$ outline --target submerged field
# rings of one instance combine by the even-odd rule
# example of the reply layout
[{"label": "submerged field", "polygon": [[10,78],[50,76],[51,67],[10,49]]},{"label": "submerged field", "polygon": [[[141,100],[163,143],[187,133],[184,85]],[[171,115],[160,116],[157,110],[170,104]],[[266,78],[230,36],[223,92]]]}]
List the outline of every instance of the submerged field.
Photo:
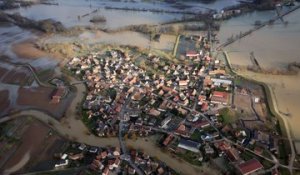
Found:
[{"label": "submerged field", "polygon": [[[266,83],[274,92],[275,99],[273,99],[277,105],[280,115],[287,120],[294,139],[299,140],[300,138],[300,131],[298,124],[300,121],[299,111],[300,100],[299,102],[300,94],[299,90],[300,86],[299,82],[300,76],[298,75],[275,75],[251,72],[247,71],[247,67],[253,65],[253,63],[250,59],[250,53],[253,52],[258,63],[261,68],[267,70],[286,70],[289,63],[294,62],[300,62],[299,46],[300,44],[300,35],[295,34],[300,31],[300,25],[298,21],[300,14],[299,10],[283,18],[289,22],[284,25],[281,21],[277,21],[271,26],[267,26],[262,29],[257,31],[225,48],[230,58],[230,62],[239,74],[247,78]],[[236,27],[244,31],[249,30],[252,26],[248,24],[248,29],[241,27]],[[272,14],[268,13],[271,17]],[[223,31],[225,34],[227,31]],[[300,148],[297,148],[298,152]],[[221,32],[222,34],[222,27]]]}]

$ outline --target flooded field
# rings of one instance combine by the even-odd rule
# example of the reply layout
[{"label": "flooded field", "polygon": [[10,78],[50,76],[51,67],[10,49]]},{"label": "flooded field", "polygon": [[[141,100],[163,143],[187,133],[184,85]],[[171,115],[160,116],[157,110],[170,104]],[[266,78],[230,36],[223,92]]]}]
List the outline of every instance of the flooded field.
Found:
[{"label": "flooded field", "polygon": [[6,155],[8,160],[1,160],[4,166],[0,168],[0,172],[5,175],[14,174],[22,174],[22,170],[28,172],[28,170],[34,167],[34,169],[39,161],[44,161],[45,165],[43,170],[51,169],[54,167],[54,163],[50,161],[54,153],[58,148],[51,150],[48,148],[55,148],[56,145],[59,146],[58,140],[62,140],[63,139],[55,134],[50,137],[49,133],[51,129],[40,122],[32,119],[27,118],[23,118],[10,122],[18,123],[22,123],[17,125],[16,130],[13,134],[21,137],[20,143],[10,143],[11,148],[5,148],[11,155]]},{"label": "flooded field", "polygon": [[[37,5],[27,8],[21,8],[13,11],[9,11],[9,13],[13,13],[17,12],[26,17],[37,20],[41,20],[50,18],[63,23],[66,27],[79,26],[95,25],[102,28],[114,29],[130,25],[147,24],[156,24],[174,20],[179,19],[183,16],[179,14],[166,14],[147,12],[135,12],[131,11],[111,10],[105,9],[105,5],[106,6],[112,3],[110,2],[100,1],[91,1],[77,0],[77,4],[72,1],[72,3],[60,0],[58,6],[54,5],[51,6],[47,5]],[[94,16],[103,16],[106,18],[106,22],[94,24],[89,21]],[[79,19],[78,16],[82,16],[86,14],[90,13],[95,10],[99,10],[97,12]],[[93,3],[91,6],[89,2]]]},{"label": "flooded field", "polygon": [[[244,38],[229,46],[225,49],[228,53],[230,60],[233,65],[240,65],[245,66],[252,65],[250,58],[250,52],[253,52],[260,66],[267,69],[285,69],[288,64],[292,62],[300,62],[300,55],[299,51],[300,39],[300,22],[299,24],[300,11],[298,10],[283,18],[288,22],[287,26],[276,20],[275,25],[265,27],[260,30],[255,32],[249,36]],[[282,115],[288,122],[289,128],[296,140],[300,140],[300,131],[298,125],[300,121],[299,110],[300,100],[299,102],[300,94],[299,92],[300,86],[299,87],[300,75],[287,76],[279,75],[272,75],[262,74],[239,70],[239,74],[248,78],[263,82],[270,86],[274,93],[275,99],[271,99],[277,103],[278,111],[282,114],[287,114],[290,116]],[[300,148],[297,148],[298,153]]]},{"label": "flooded field", "polygon": [[[298,10],[283,18],[286,21],[288,21],[288,24],[284,24],[280,21],[276,21],[274,25],[270,26],[267,26],[260,30],[234,43],[226,48],[226,50],[230,56],[232,64],[247,66],[247,65],[251,65],[250,56],[250,52],[254,52],[254,54],[259,64],[262,68],[271,69],[282,69],[286,68],[287,64],[293,62],[300,62],[299,44],[300,46],[300,35],[298,34],[300,30],[300,22],[299,24],[300,11]],[[233,25],[239,21],[241,26],[237,25],[234,30],[229,30],[229,25],[224,25],[221,29],[220,39],[224,36],[230,36],[230,32],[237,34],[241,31],[245,31],[251,29],[251,22],[247,21],[245,16],[238,19],[233,19],[228,22]],[[271,17],[276,12],[271,12],[256,13],[253,18],[249,19],[256,20],[259,16],[261,20],[267,16]],[[241,21],[246,21],[247,25],[243,26]]]},{"label": "flooded field", "polygon": [[[37,20],[41,20],[50,18],[62,22],[66,27],[79,26],[94,25],[101,28],[114,29],[130,25],[147,24],[157,24],[170,21],[181,19],[184,14],[156,13],[145,11],[141,12],[135,11],[115,10],[109,9],[105,7],[116,8],[129,8],[150,10],[152,9],[170,11],[179,11],[203,12],[209,10],[209,9],[220,10],[225,7],[240,3],[236,0],[221,0],[210,3],[182,2],[178,5],[155,1],[140,1],[136,2],[132,1],[120,1],[122,2],[103,0],[99,1],[93,0],[89,1],[81,0],[69,1],[57,0],[52,3],[58,3],[58,5],[35,5],[31,7],[21,8],[16,10],[8,11],[10,13],[15,13],[17,12],[26,17]],[[94,16],[102,16],[106,18],[106,22],[95,24],[91,23],[90,20]],[[94,10],[98,10],[97,12],[79,19],[78,16],[83,16],[94,11]],[[178,8],[176,7],[182,5],[185,9]]]}]

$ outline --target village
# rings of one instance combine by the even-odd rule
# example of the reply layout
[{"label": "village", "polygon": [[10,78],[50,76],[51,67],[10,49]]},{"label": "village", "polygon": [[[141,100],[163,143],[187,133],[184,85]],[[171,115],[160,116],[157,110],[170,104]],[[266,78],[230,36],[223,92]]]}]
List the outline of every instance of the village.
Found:
[{"label": "village", "polygon": [[[2,20],[15,21],[12,25],[42,32],[48,31],[50,35],[38,41],[25,40],[24,48],[10,45],[13,54],[1,55],[0,76],[0,110],[0,174],[100,174],[104,175],[123,174],[137,175],[224,174],[248,175],[255,174],[297,174],[299,169],[299,154],[295,152],[296,142],[289,134],[289,127],[282,115],[291,120],[292,116],[288,109],[276,111],[276,103],[281,101],[276,99],[264,83],[239,74],[234,62],[229,58],[236,50],[226,46],[239,41],[266,26],[276,27],[280,21],[287,27],[288,22],[282,17],[300,8],[297,2],[291,1],[244,1],[215,9],[206,4],[198,7],[198,2],[183,2],[167,0],[164,3],[138,2],[143,5],[134,5],[137,1],[108,1],[100,5],[90,1],[83,10],[74,10],[74,19],[65,27],[55,20],[34,20],[21,14],[13,15],[0,12],[4,16]],[[28,45],[35,48],[27,52],[37,52],[42,56],[29,61],[9,61],[9,57],[15,56],[22,58]],[[242,26],[235,30],[232,26],[244,25],[244,15],[253,15],[248,25],[249,30]],[[262,12],[268,14],[271,7],[274,11],[272,18],[255,17]],[[85,28],[72,27],[85,22],[94,24]],[[243,24],[225,21],[240,17]],[[251,51],[251,61],[259,66],[258,60]],[[131,17],[129,22],[120,17],[128,14],[138,17]],[[46,5],[59,8],[60,4],[50,2]],[[60,58],[54,61],[47,61],[47,56]],[[0,2],[0,6],[10,6],[14,4]],[[17,5],[27,7],[35,5],[26,3]],[[113,13],[119,14],[120,19],[107,14]],[[155,4],[159,6],[163,3],[162,9],[156,9]],[[166,16],[165,21],[155,15]],[[285,85],[279,83],[273,86],[280,86],[284,89]],[[207,11],[193,11],[199,8]],[[66,3],[66,8],[74,5]],[[32,57],[30,53],[25,60]],[[226,33],[226,25],[230,32]],[[246,30],[237,31],[242,27]],[[11,41],[16,44],[21,41]],[[18,31],[14,39],[18,38]],[[143,24],[147,19],[149,23]],[[6,36],[5,31],[1,36]]]},{"label": "village", "polygon": [[[91,133],[99,137],[117,137],[121,132],[121,139],[147,139],[147,136],[161,134],[157,142],[159,147],[192,164],[200,166],[204,164],[210,163],[216,166],[224,172],[234,172],[238,174],[250,174],[254,172],[264,172],[264,169],[271,169],[273,174],[277,173],[274,156],[279,156],[279,147],[277,141],[272,135],[276,135],[276,129],[271,135],[265,131],[256,131],[249,125],[244,124],[252,120],[238,119],[236,112],[231,112],[238,110],[239,104],[233,105],[235,100],[239,100],[236,96],[247,98],[253,103],[258,104],[262,103],[263,94],[255,96],[251,95],[251,90],[234,84],[235,80],[233,76],[228,74],[225,61],[212,58],[209,46],[205,37],[201,36],[198,38],[203,47],[198,51],[193,50],[185,52],[188,64],[175,63],[171,60],[167,60],[155,55],[139,55],[146,60],[142,65],[139,57],[132,58],[134,54],[126,52],[121,49],[114,49],[92,52],[88,55],[71,59],[67,66],[68,70],[72,72],[86,84],[88,91],[85,99],[82,104],[82,120],[89,128]],[[268,119],[261,119],[257,121],[263,123]],[[248,113],[239,113],[241,118]],[[226,166],[223,162],[230,162]],[[159,74],[156,70],[162,70]],[[92,170],[95,170],[94,164]]]}]

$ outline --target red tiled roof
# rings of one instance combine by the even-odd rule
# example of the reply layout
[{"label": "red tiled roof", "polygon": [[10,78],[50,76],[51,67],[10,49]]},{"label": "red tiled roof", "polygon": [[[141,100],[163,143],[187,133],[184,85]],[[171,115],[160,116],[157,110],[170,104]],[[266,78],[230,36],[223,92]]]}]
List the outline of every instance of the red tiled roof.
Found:
[{"label": "red tiled roof", "polygon": [[214,91],[211,98],[211,101],[214,102],[227,103],[229,99],[229,93],[225,92]]},{"label": "red tiled roof", "polygon": [[214,91],[213,93],[214,94],[212,95],[216,97],[227,98],[228,94],[227,92]]},{"label": "red tiled roof", "polygon": [[193,123],[192,124],[193,127],[200,128],[205,127],[210,125],[209,121],[205,120],[199,120]]},{"label": "red tiled roof", "polygon": [[186,54],[186,56],[198,56],[198,53],[195,51],[187,51]]},{"label": "red tiled roof", "polygon": [[209,106],[208,103],[204,102],[201,107],[201,111],[203,112],[208,110]]},{"label": "red tiled roof", "polygon": [[60,88],[62,87],[55,89],[53,93],[52,98],[59,97],[61,97],[64,93],[64,88]]},{"label": "red tiled roof", "polygon": [[165,146],[167,146],[174,137],[174,136],[170,134],[164,141],[163,144]]},{"label": "red tiled roof", "polygon": [[234,148],[232,148],[228,150],[227,149],[226,153],[228,157],[231,161],[235,161],[239,160],[239,155],[238,151]]},{"label": "red tiled roof", "polygon": [[263,168],[263,166],[259,161],[255,159],[252,159],[248,161],[239,165],[238,166],[239,170],[243,175],[247,175],[252,173]]}]

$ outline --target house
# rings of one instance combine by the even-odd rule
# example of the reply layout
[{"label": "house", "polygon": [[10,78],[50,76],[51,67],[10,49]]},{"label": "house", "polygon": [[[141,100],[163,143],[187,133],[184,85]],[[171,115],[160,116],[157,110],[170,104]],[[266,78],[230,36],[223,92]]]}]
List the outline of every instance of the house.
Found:
[{"label": "house", "polygon": [[201,128],[202,129],[210,126],[210,122],[206,120],[199,120],[193,123],[192,124],[193,127],[197,128]]},{"label": "house", "polygon": [[250,160],[245,162],[238,165],[238,167],[237,167],[240,173],[240,174],[245,175],[249,175],[259,170],[263,169],[263,165],[256,159],[252,159]]},{"label": "house", "polygon": [[135,101],[140,101],[142,98],[143,97],[141,93],[139,92],[137,92],[130,98]]},{"label": "house", "polygon": [[97,147],[91,147],[89,150],[90,153],[97,153],[98,149]]},{"label": "house", "polygon": [[159,167],[157,171],[158,175],[163,175],[165,172],[163,168],[161,166],[160,169]]},{"label": "house", "polygon": [[107,167],[103,170],[102,175],[109,175],[109,168]]},{"label": "house", "polygon": [[186,57],[193,58],[194,57],[198,57],[200,54],[195,51],[187,51],[186,53]]},{"label": "house", "polygon": [[51,103],[54,104],[58,104],[60,101],[65,92],[65,88],[64,87],[60,87],[56,89],[55,89],[52,95],[51,99]]},{"label": "house", "polygon": [[218,19],[222,19],[223,15],[220,13],[216,13],[218,14],[213,14],[213,19],[220,20]]},{"label": "house", "polygon": [[231,80],[223,79],[213,78],[211,79],[215,86],[219,86],[223,84],[226,85],[231,85],[232,83],[232,81]]},{"label": "house", "polygon": [[95,171],[101,170],[105,167],[104,166],[99,160],[95,159],[95,161],[94,159],[91,165],[90,164],[90,169],[94,170]]},{"label": "house", "polygon": [[220,104],[227,105],[229,101],[230,94],[226,92],[215,91],[212,93],[211,102],[211,103],[216,104]]},{"label": "house", "polygon": [[198,98],[198,105],[202,105],[203,103],[204,101],[205,103],[206,97],[205,95],[199,95]]},{"label": "house", "polygon": [[239,160],[240,159],[239,154],[239,153],[235,148],[231,148],[227,150],[226,153],[226,154],[230,161],[234,162]]},{"label": "house", "polygon": [[113,152],[113,155],[116,156],[120,156],[120,152],[121,152],[119,147],[116,147]]},{"label": "house", "polygon": [[149,115],[151,115],[157,117],[161,114],[161,112],[153,108],[149,111]]},{"label": "house", "polygon": [[102,151],[104,152],[101,152],[100,156],[103,160],[104,159],[106,158],[108,154],[107,151]]},{"label": "house", "polygon": [[201,145],[200,143],[189,140],[184,139],[180,139],[180,141],[178,145],[178,148],[184,149],[190,151],[197,153],[201,152],[200,151],[199,148]]},{"label": "house", "polygon": [[214,154],[214,149],[208,144],[207,143],[204,147],[204,151],[206,155],[210,155]]},{"label": "house", "polygon": [[203,104],[202,102],[201,111],[204,112],[208,111],[209,107],[208,103],[206,102],[204,102]]},{"label": "house", "polygon": [[222,151],[225,151],[231,149],[231,145],[229,143],[224,141],[219,141],[221,142],[215,142],[214,145],[215,147]]},{"label": "house", "polygon": [[166,129],[168,124],[171,120],[172,119],[170,115],[169,117],[165,118],[161,123],[161,128],[165,128]]},{"label": "house", "polygon": [[[203,81],[203,87],[207,87],[212,85],[212,80],[208,77],[206,77]],[[204,98],[204,100],[205,100],[205,99]]]},{"label": "house", "polygon": [[113,165],[115,167],[113,168],[118,168],[121,162],[122,161],[118,158],[116,158]]},{"label": "house", "polygon": [[187,86],[188,85],[188,81],[186,80],[180,80],[179,82],[179,86]]},{"label": "house", "polygon": [[170,136],[169,134],[163,142],[164,147],[165,146],[169,145],[169,144],[173,139],[174,137],[171,133]]},{"label": "house", "polygon": [[82,144],[79,145],[78,149],[82,151],[86,149],[88,147],[86,145],[82,143]]},{"label": "house", "polygon": [[218,70],[209,71],[209,75],[225,75],[226,74],[225,70],[221,69],[216,69]]},{"label": "house", "polygon": [[69,162],[68,159],[63,159],[59,160],[55,165],[55,168],[66,166],[70,163]]},{"label": "house", "polygon": [[130,167],[128,169],[128,174],[133,175],[136,173],[135,169]]},{"label": "house", "polygon": [[183,137],[189,137],[190,136],[189,131],[190,129],[185,126],[184,124],[180,124],[178,128],[176,129],[175,134],[180,135]]},{"label": "house", "polygon": [[69,159],[74,160],[82,160],[80,159],[84,158],[84,154],[82,153],[78,153],[80,154],[69,155],[69,157],[68,155]]}]

